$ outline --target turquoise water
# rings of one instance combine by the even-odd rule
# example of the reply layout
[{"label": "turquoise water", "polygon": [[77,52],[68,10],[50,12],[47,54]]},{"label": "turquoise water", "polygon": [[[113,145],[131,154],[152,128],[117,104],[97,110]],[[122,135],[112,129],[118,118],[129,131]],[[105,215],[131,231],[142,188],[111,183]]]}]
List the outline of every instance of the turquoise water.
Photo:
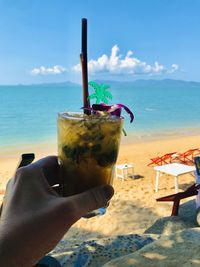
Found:
[{"label": "turquoise water", "polygon": [[[190,83],[167,81],[140,81],[133,83],[111,83],[111,91],[113,95],[113,103],[122,103],[128,106],[133,112],[135,116],[135,121],[131,124],[128,123],[129,119],[125,112],[126,122],[125,129],[130,134],[141,136],[147,136],[159,133],[182,132],[198,128],[200,130],[200,83]],[[72,111],[79,111],[82,104],[82,95],[80,85],[66,84],[59,85],[53,85],[9,86],[0,86],[0,147],[23,143],[38,142],[47,140],[51,138],[56,138],[56,123],[57,113],[65,110]]]}]

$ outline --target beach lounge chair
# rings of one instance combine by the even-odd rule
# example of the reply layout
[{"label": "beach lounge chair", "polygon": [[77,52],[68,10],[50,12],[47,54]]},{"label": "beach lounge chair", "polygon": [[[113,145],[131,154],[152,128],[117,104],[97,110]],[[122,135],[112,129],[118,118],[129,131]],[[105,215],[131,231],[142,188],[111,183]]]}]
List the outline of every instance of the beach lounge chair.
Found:
[{"label": "beach lounge chair", "polygon": [[173,152],[165,154],[163,156],[159,157],[160,156],[153,158],[150,159],[151,161],[147,166],[155,165],[159,165],[168,164],[172,162],[177,153],[176,152]]},{"label": "beach lounge chair", "polygon": [[197,191],[200,187],[200,185],[194,184],[193,185],[189,187],[186,191],[171,195],[170,195],[156,199],[156,201],[166,202],[170,201],[174,202],[173,204],[171,216],[177,216],[179,208],[180,200],[185,198],[197,195],[198,191]]},{"label": "beach lounge chair", "polygon": [[189,165],[194,165],[194,157],[200,155],[200,149],[198,148],[193,148],[195,149],[190,149],[182,153],[177,153],[177,155],[175,155],[172,161],[174,162],[178,162]]},{"label": "beach lounge chair", "polygon": [[27,154],[22,154],[21,157],[21,159],[17,168],[18,168],[28,165],[33,162],[34,158],[35,160],[35,155],[32,153],[25,153]]}]

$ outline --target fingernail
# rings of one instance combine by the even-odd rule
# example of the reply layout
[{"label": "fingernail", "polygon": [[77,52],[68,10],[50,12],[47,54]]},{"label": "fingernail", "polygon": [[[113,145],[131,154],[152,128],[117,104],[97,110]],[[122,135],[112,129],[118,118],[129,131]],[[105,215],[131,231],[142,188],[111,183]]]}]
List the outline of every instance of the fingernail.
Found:
[{"label": "fingernail", "polygon": [[103,188],[104,193],[107,200],[108,200],[113,196],[114,192],[114,191],[113,187],[109,185],[105,185]]}]

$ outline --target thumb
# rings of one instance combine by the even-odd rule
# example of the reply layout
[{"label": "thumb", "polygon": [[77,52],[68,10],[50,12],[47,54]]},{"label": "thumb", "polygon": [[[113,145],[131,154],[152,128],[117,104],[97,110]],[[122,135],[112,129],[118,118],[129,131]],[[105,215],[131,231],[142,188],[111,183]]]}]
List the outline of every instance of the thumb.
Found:
[{"label": "thumb", "polygon": [[73,222],[73,223],[83,216],[87,214],[89,212],[102,207],[106,206],[108,202],[114,194],[114,190],[112,186],[108,185],[103,185],[105,186],[96,187],[91,189],[87,191],[67,198],[68,205],[70,202],[72,206],[71,213],[71,218]]}]

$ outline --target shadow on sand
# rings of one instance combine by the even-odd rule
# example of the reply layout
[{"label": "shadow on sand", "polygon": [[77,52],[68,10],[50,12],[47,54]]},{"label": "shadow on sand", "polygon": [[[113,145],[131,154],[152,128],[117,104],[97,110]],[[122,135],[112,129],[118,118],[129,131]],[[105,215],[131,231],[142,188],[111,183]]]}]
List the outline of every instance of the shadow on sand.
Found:
[{"label": "shadow on sand", "polygon": [[196,224],[196,209],[195,200],[190,200],[180,206],[180,211],[178,216],[171,216],[158,219],[154,224],[145,231],[146,234],[157,234],[161,237],[156,241],[140,249],[133,253],[123,257],[117,259],[110,262],[105,265],[105,267],[113,267],[130,266],[139,267],[143,266],[154,267],[160,267],[164,266],[175,267],[182,266],[180,267],[196,266],[194,267],[200,266],[200,256],[199,252],[200,240],[200,229]]}]

